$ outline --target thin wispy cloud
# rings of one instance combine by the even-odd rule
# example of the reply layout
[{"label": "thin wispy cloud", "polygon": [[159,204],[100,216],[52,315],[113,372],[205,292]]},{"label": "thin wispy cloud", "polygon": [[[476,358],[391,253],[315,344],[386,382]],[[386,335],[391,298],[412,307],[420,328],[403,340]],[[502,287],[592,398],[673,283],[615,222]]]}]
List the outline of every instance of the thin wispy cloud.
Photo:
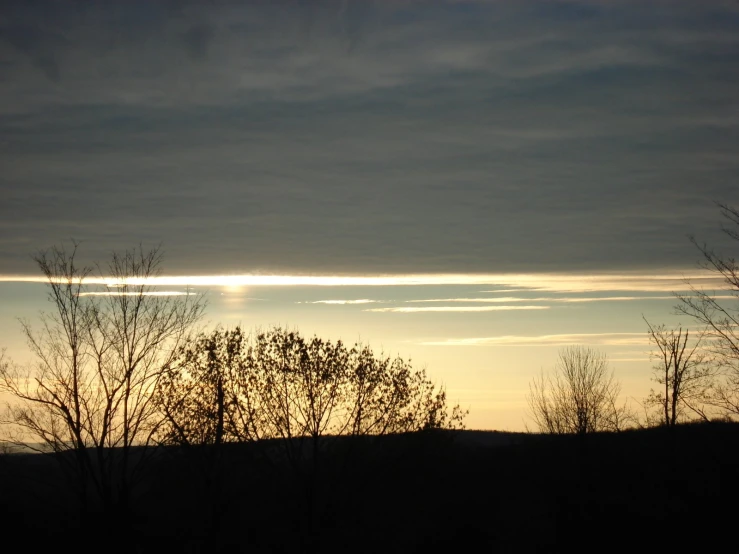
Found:
[{"label": "thin wispy cloud", "polygon": [[90,291],[86,292],[82,292],[78,295],[83,297],[90,296],[131,296],[135,297],[140,296],[183,296],[194,295],[198,294],[193,292],[173,291],[143,291],[139,292],[121,291]]},{"label": "thin wispy cloud", "polygon": [[506,289],[483,290],[477,292],[482,293],[503,293],[524,292],[529,292],[533,289],[525,288],[504,288]]},{"label": "thin wispy cloud", "polygon": [[530,310],[544,310],[549,309],[549,306],[531,306],[527,305],[525,306],[445,306],[423,307],[395,307],[367,309],[363,311],[370,312],[409,313],[436,312],[484,312]]},{"label": "thin wispy cloud", "polygon": [[569,334],[558,334],[527,336],[506,335],[502,336],[463,338],[452,338],[434,341],[424,341],[419,344],[430,346],[560,346],[580,344],[616,346],[637,345],[648,345],[649,341],[646,333],[626,333],[591,333]]},{"label": "thin wispy cloud", "polygon": [[[599,302],[628,301],[663,300],[675,300],[674,296],[623,296],[619,297],[537,297],[533,298],[517,297],[477,298],[454,298],[405,300],[408,303],[437,303],[448,302],[471,303],[505,303],[528,302],[576,303]],[[718,299],[734,298],[730,296],[714,297]]]},{"label": "thin wispy cloud", "polygon": [[368,299],[357,299],[353,300],[323,300],[313,301],[295,302],[301,304],[315,304],[338,305],[357,305],[377,303],[381,303],[383,301]]}]

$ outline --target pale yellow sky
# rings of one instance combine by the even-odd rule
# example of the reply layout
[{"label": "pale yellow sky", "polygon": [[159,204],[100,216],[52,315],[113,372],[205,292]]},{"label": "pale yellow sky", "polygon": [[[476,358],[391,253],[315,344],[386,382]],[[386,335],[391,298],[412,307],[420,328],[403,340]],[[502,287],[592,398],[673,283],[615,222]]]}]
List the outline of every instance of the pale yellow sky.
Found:
[{"label": "pale yellow sky", "polygon": [[[653,323],[677,324],[679,320],[673,311],[676,300],[668,291],[685,289],[684,272],[676,271],[657,275],[628,273],[589,276],[560,274],[530,275],[416,275],[394,276],[258,276],[162,277],[153,281],[155,294],[180,294],[205,291],[208,304],[203,327],[240,325],[247,329],[280,325],[333,340],[366,342],[377,352],[411,359],[416,367],[425,367],[430,376],[447,387],[449,399],[471,410],[467,422],[469,428],[523,430],[527,421],[525,396],[532,378],[555,364],[559,348],[578,343],[604,351],[622,385],[623,398],[639,402],[650,390],[650,347],[642,314]],[[34,319],[40,310],[50,308],[45,299],[45,286],[36,279],[0,278],[0,330],[8,355],[20,362],[29,360],[16,317]],[[712,289],[720,289],[720,282],[702,277],[690,281]],[[93,292],[110,295],[125,292],[118,287]],[[524,310],[490,310],[516,307]],[[104,278],[99,283],[113,284]]]}]

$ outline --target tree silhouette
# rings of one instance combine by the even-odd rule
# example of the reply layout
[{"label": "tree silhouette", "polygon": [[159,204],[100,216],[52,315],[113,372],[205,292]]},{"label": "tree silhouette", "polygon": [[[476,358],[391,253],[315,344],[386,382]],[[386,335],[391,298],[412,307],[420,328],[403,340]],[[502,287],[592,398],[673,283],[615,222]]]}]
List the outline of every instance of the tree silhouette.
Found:
[{"label": "tree silhouette", "polygon": [[24,368],[13,365],[0,366],[0,389],[12,396],[4,417],[10,441],[38,451],[58,453],[58,458],[75,477],[82,509],[86,509],[88,492],[94,493],[106,510],[126,510],[130,492],[149,457],[152,442],[161,420],[152,395],[175,350],[201,315],[204,307],[201,296],[191,295],[160,295],[147,281],[160,272],[161,255],[158,248],[145,252],[140,248],[113,255],[99,277],[110,283],[108,288],[91,283],[92,268],[77,266],[76,243],[71,251],[56,247],[40,252],[34,258],[47,280],[52,311],[40,315],[40,329],[35,329],[27,320],[21,324],[36,363]]},{"label": "tree silhouette", "polygon": [[662,425],[673,426],[686,417],[686,410],[701,419],[708,420],[706,405],[718,371],[709,358],[706,352],[701,349],[706,333],[700,332],[693,343],[689,342],[690,331],[679,326],[677,329],[666,329],[664,325],[654,326],[644,319],[648,326],[650,341],[658,348],[654,356],[657,361],[654,367],[653,378],[661,387],[657,390],[652,389],[646,403],[659,408],[660,415],[659,421]]},{"label": "tree silhouette", "polygon": [[309,437],[316,441],[324,435],[378,435],[433,429],[462,428],[466,413],[457,406],[448,409],[444,387],[436,387],[427,377],[425,371],[413,369],[410,363],[400,358],[377,357],[368,346],[360,344],[347,348],[342,341],[333,342],[315,337],[306,339],[296,332],[278,328],[246,335],[238,327],[233,330],[216,329],[207,335],[202,334],[180,348],[166,375],[159,384],[158,399],[167,421],[163,433],[167,441],[179,444],[207,444],[225,441],[252,441],[277,438],[287,441]]},{"label": "tree silhouette", "polygon": [[[739,296],[739,266],[734,258],[721,256],[704,244],[699,244],[693,236],[691,242],[699,249],[703,258],[699,265],[704,269],[722,278],[726,290],[735,300],[725,303],[713,295],[690,284],[691,294],[685,295],[676,295],[679,301],[676,307],[677,311],[690,317],[706,328],[706,349],[711,353],[714,362],[721,370],[722,378],[717,381],[707,400],[727,415],[735,417],[739,416],[739,309],[735,301]],[[718,202],[722,217],[729,223],[722,226],[723,232],[732,239],[739,241],[739,210]]]},{"label": "tree silhouette", "polygon": [[545,376],[543,372],[539,378],[532,381],[527,399],[533,420],[541,432],[561,434],[569,433],[584,434],[599,431],[620,431],[627,423],[629,416],[625,406],[617,406],[617,399],[620,392],[620,386],[609,369],[606,355],[589,348],[578,346],[572,346],[560,351],[558,360],[553,373]]},{"label": "tree silhouette", "polygon": [[[166,419],[160,434],[167,442],[184,446],[206,445],[206,481],[218,482],[220,471],[218,452],[222,442],[249,442],[268,446],[259,451],[266,455],[269,468],[277,468],[286,463],[303,503],[297,531],[302,541],[302,551],[319,549],[323,517],[339,483],[347,477],[345,473],[354,442],[329,441],[328,436],[360,437],[439,429],[461,429],[467,412],[447,406],[445,390],[428,379],[424,370],[415,370],[406,360],[375,355],[367,345],[356,344],[349,349],[342,341],[333,342],[315,337],[307,339],[296,332],[277,327],[245,336],[239,327],[232,330],[216,329],[208,334],[202,334],[181,347],[165,377],[159,383],[157,398]],[[216,510],[214,499],[222,504],[221,490],[215,485],[206,491]],[[220,516],[214,512],[210,524],[213,530],[217,528]],[[266,476],[282,475],[278,472]]]},{"label": "tree silhouette", "polygon": [[159,383],[156,398],[165,420],[158,434],[164,443],[186,446],[211,444],[216,445],[240,439],[240,434],[234,434],[234,405],[233,372],[238,371],[242,360],[243,334],[239,327],[233,330],[216,329],[208,334],[202,333],[181,346]]}]

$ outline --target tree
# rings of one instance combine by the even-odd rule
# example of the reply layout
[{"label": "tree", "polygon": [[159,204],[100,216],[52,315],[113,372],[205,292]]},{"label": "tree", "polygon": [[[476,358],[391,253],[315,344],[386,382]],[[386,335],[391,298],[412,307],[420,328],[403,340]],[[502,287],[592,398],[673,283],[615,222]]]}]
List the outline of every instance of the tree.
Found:
[{"label": "tree", "polygon": [[5,414],[11,441],[39,451],[56,453],[58,458],[75,477],[81,508],[86,510],[89,487],[106,510],[127,508],[130,492],[148,458],[155,434],[161,422],[152,394],[179,345],[202,314],[204,307],[202,297],[188,292],[175,295],[161,293],[148,284],[148,279],[159,274],[162,257],[158,249],[145,252],[140,248],[113,255],[104,272],[98,265],[99,277],[110,284],[106,288],[92,282],[93,268],[77,266],[77,244],[69,251],[56,247],[38,253],[34,258],[47,280],[52,311],[40,315],[41,328],[37,330],[27,321],[22,322],[23,330],[36,363],[28,367],[8,366],[0,368],[0,389],[12,395]]},{"label": "tree", "polygon": [[[333,342],[315,337],[307,339],[296,332],[278,328],[246,335],[238,327],[233,330],[216,329],[209,334],[202,334],[181,347],[175,361],[160,384],[157,396],[167,419],[161,433],[168,442],[185,446],[206,445],[205,452],[215,450],[216,455],[207,459],[208,480],[219,483],[219,465],[213,464],[221,442],[257,442],[268,447],[262,450],[271,468],[278,468],[285,460],[295,481],[292,486],[302,490],[304,505],[297,510],[303,515],[297,521],[303,552],[318,549],[324,515],[338,483],[344,480],[354,441],[323,441],[327,435],[352,437],[442,429],[460,429],[466,414],[457,406],[448,408],[445,390],[428,379],[424,370],[415,370],[406,360],[375,355],[368,346],[357,344],[350,348],[340,341]],[[214,509],[210,527],[215,531],[219,524],[219,514]],[[217,486],[208,490],[210,500],[221,497]]]},{"label": "tree", "polygon": [[[727,304],[716,296],[690,284],[691,293],[686,295],[676,295],[678,299],[677,312],[688,316],[706,328],[706,349],[711,353],[714,362],[720,370],[721,378],[717,380],[707,400],[726,414],[734,417],[739,416],[739,308],[734,300]],[[727,291],[735,300],[739,298],[739,266],[733,257],[725,257],[718,254],[704,244],[699,244],[694,237],[690,237],[691,242],[698,248],[703,258],[698,266],[721,278]],[[722,225],[723,232],[732,239],[739,241],[739,210],[718,202],[722,217],[729,223]]]},{"label": "tree", "polygon": [[554,372],[545,376],[543,372],[539,378],[532,381],[527,399],[533,420],[541,432],[561,434],[573,433],[582,435],[599,431],[617,431],[622,429],[626,423],[628,416],[625,406],[618,407],[617,402],[620,386],[609,369],[605,354],[584,346],[572,346],[560,351]]},{"label": "tree", "polygon": [[165,419],[159,434],[163,442],[182,446],[203,445],[216,445],[237,440],[240,435],[234,433],[234,405],[233,372],[237,371],[241,364],[244,339],[241,329],[237,327],[233,330],[214,329],[210,334],[202,333],[181,345],[158,385],[156,399]]},{"label": "tree", "polygon": [[462,428],[465,414],[458,406],[448,409],[444,387],[438,388],[428,379],[424,370],[414,370],[410,363],[400,358],[377,357],[368,346],[357,344],[348,349],[342,341],[332,342],[315,337],[306,339],[296,332],[278,328],[246,335],[238,327],[233,330],[216,329],[208,335],[202,334],[181,347],[159,387],[157,396],[168,423],[163,432],[169,442],[180,444],[202,444],[280,438],[292,444],[294,439],[310,438],[316,442],[324,435],[379,435],[433,429]]},{"label": "tree", "polygon": [[680,326],[676,329],[666,329],[664,325],[652,326],[645,318],[649,331],[649,339],[658,349],[655,355],[657,362],[654,368],[653,380],[661,385],[660,389],[651,391],[646,404],[659,407],[661,425],[674,426],[685,416],[686,409],[703,420],[708,420],[705,404],[716,377],[717,369],[711,364],[707,353],[701,349],[705,335],[702,331],[689,347],[689,330]]}]

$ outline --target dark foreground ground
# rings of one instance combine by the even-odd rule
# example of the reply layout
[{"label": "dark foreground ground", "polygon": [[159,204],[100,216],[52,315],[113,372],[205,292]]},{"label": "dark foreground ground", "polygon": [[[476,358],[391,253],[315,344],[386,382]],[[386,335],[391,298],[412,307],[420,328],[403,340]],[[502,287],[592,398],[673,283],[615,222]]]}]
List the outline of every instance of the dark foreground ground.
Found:
[{"label": "dark foreground ground", "polygon": [[217,456],[211,451],[160,451],[125,514],[93,512],[81,516],[53,458],[35,455],[0,455],[0,528],[5,545],[19,545],[12,551],[29,552],[51,549],[72,552],[474,552],[735,551],[739,510],[739,424],[712,423],[682,426],[674,430],[653,429],[578,438],[468,431],[452,435],[441,433],[395,436],[369,440],[336,439],[327,442],[318,460],[306,459],[299,466],[279,461],[248,445],[230,445]]}]

